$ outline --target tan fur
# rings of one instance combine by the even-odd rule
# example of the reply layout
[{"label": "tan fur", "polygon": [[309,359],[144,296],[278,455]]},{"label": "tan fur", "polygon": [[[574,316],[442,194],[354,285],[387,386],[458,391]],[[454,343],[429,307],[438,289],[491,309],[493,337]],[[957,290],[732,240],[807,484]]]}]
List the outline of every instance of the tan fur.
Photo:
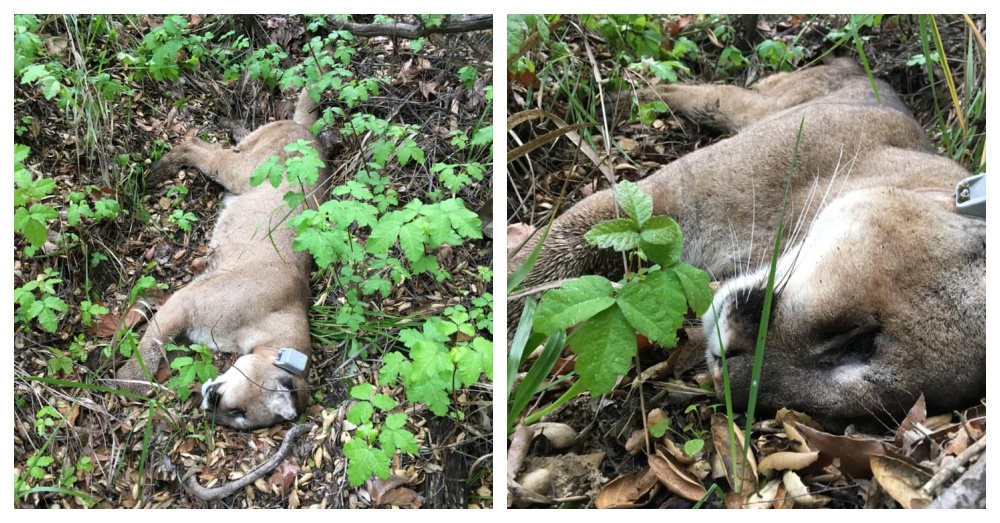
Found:
[{"label": "tan fur", "polygon": [[[289,347],[311,356],[308,314],[310,305],[309,276],[313,261],[307,253],[292,250],[295,232],[287,223],[302,210],[290,211],[283,199],[290,186],[285,180],[276,189],[267,182],[251,188],[250,176],[257,167],[274,154],[283,162],[289,155],[283,147],[298,140],[309,140],[321,151],[308,127],[317,118],[311,114],[316,105],[302,92],[294,121],[278,121],[262,126],[230,150],[195,139],[174,147],[154,166],[152,175],[172,173],[184,166],[193,166],[223,186],[228,192],[210,242],[212,250],[206,272],[175,293],[155,314],[140,342],[139,351],[147,368],[154,372],[163,356],[163,345],[180,339],[206,344],[215,351],[240,355],[230,370],[204,386],[206,414],[220,424],[246,429],[272,425],[296,417],[308,404],[308,369],[298,377],[272,364],[278,348]],[[148,392],[138,361],[133,358],[120,368],[116,377],[131,391]],[[324,201],[325,172],[318,187],[304,186],[312,206]]]},{"label": "tan fur", "polygon": [[[837,426],[854,419],[899,417],[923,392],[932,411],[963,407],[979,399],[985,391],[985,222],[952,213],[927,193],[953,192],[956,182],[970,173],[954,162],[936,154],[925,134],[887,84],[876,81],[882,104],[877,103],[867,76],[854,64],[842,59],[827,65],[767,78],[752,89],[718,85],[670,85],[638,93],[643,101],[661,97],[674,112],[737,135],[678,159],[639,183],[654,196],[655,212],[676,218],[685,236],[684,259],[717,277],[731,276],[716,295],[714,307],[721,327],[736,403],[745,406],[768,261],[773,248],[787,175],[801,121],[804,125],[785,221],[785,242],[778,273],[779,291],[772,313],[758,405],[767,410],[788,406],[810,412]],[[556,220],[526,286],[596,271],[618,277],[621,258],[589,246],[581,237],[594,223],[615,217],[612,192],[605,191],[586,198]],[[708,340],[717,340],[716,316],[710,311],[704,322]],[[516,269],[538,239],[530,241],[509,266]],[[708,356],[710,367],[718,365],[718,341],[712,341]],[[517,318],[521,307],[514,303],[509,318]]]}]

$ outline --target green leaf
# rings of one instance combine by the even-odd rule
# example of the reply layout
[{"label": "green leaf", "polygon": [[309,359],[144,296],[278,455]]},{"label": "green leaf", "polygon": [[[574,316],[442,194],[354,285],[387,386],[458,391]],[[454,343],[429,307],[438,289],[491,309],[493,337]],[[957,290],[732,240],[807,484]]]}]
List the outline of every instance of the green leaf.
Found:
[{"label": "green leaf", "polygon": [[710,278],[707,273],[693,266],[682,262],[679,262],[672,267],[683,288],[688,303],[693,311],[699,316],[705,315],[711,305],[713,297],[712,291],[710,285]]},{"label": "green leaf", "polygon": [[402,226],[405,220],[401,212],[391,212],[382,216],[372,228],[366,244],[366,250],[376,255],[385,255],[395,242],[399,235]]},{"label": "green leaf", "polygon": [[393,413],[386,416],[385,427],[391,429],[400,429],[404,427],[408,416],[404,413]]},{"label": "green leaf", "polygon": [[343,448],[344,455],[348,457],[347,473],[350,484],[356,487],[361,485],[374,474],[383,479],[388,478],[390,473],[389,465],[390,461],[388,456],[381,449],[371,448],[362,439],[356,438],[346,443]]},{"label": "green leaf", "polygon": [[[481,223],[476,213],[466,208],[464,201],[458,198],[452,198],[439,203],[440,208],[450,224],[451,228],[464,238],[472,238],[477,239],[481,238]],[[457,241],[449,244],[456,245],[461,241]]]},{"label": "green leaf", "polygon": [[615,303],[611,281],[601,276],[587,275],[564,283],[562,288],[550,290],[543,297],[535,313],[535,331],[547,336],[557,331],[565,330],[581,322],[610,307]]},{"label": "green leaf", "polygon": [[350,389],[349,393],[351,397],[360,400],[367,400],[371,398],[372,393],[374,390],[374,386],[369,383],[363,383],[356,385]]},{"label": "green leaf", "polygon": [[703,449],[705,445],[705,441],[701,439],[694,439],[687,441],[684,445],[684,452],[689,456],[693,456],[699,452]]},{"label": "green leaf", "polygon": [[400,247],[406,257],[411,263],[415,262],[424,256],[424,250],[426,235],[424,228],[417,220],[406,224],[401,227],[399,233],[399,241]]},{"label": "green leaf", "polygon": [[475,347],[463,346],[458,346],[452,349],[451,353],[457,369],[461,385],[468,386],[478,382],[480,375],[492,368],[492,342],[478,338],[474,340],[482,340],[488,347],[482,346],[478,351]]},{"label": "green leaf", "polygon": [[443,416],[447,414],[450,401],[447,392],[450,384],[439,378],[435,378],[424,381],[416,382],[407,385],[406,390],[407,400],[414,402],[420,402],[426,404],[435,415],[439,416]]},{"label": "green leaf", "polygon": [[663,419],[649,427],[650,434],[656,438],[661,438],[666,432],[670,424],[669,419]]},{"label": "green leaf", "polygon": [[51,76],[46,66],[42,64],[32,64],[25,69],[21,77],[21,84],[26,84],[31,83],[40,78]]},{"label": "green leaf", "polygon": [[174,370],[181,369],[188,367],[194,363],[193,357],[184,356],[182,357],[178,357],[173,360],[170,365],[170,368]]},{"label": "green leaf", "polygon": [[631,217],[602,221],[585,233],[584,237],[588,242],[601,248],[611,248],[619,252],[638,248],[640,237],[637,224]]},{"label": "green leaf", "polygon": [[[385,394],[380,394],[375,395],[372,399],[372,404],[376,407],[383,411],[389,411],[395,408],[397,404],[395,400],[391,397]],[[403,414],[404,420],[405,418],[405,414]],[[389,416],[393,416],[391,413]]]},{"label": "green leaf", "polygon": [[266,179],[270,181],[273,187],[277,188],[280,184],[284,173],[284,166],[279,163],[279,158],[273,155],[255,169],[251,176],[251,186],[258,186]]},{"label": "green leaf", "polygon": [[356,425],[361,425],[371,420],[373,413],[373,408],[371,403],[367,401],[360,401],[351,406],[347,414],[347,420]]},{"label": "green leaf", "polygon": [[383,385],[389,385],[395,382],[398,376],[409,376],[411,364],[401,353],[395,351],[382,356],[382,367],[379,372],[379,382]]},{"label": "green leaf", "polygon": [[379,441],[384,449],[391,454],[397,449],[405,453],[413,455],[419,452],[418,442],[413,434],[401,428],[391,428],[387,425],[379,436]]},{"label": "green leaf", "polygon": [[666,103],[661,100],[651,102],[639,105],[639,119],[641,123],[648,125],[652,124],[659,115],[668,111]]},{"label": "green leaf", "polygon": [[671,266],[679,260],[683,252],[683,236],[679,228],[675,231],[678,237],[667,245],[657,245],[640,238],[639,247],[642,254],[649,260],[663,267]]},{"label": "green leaf", "polygon": [[630,367],[632,359],[636,353],[636,340],[634,331],[618,307],[609,307],[582,324],[570,335],[567,341],[571,345],[572,351],[578,355],[576,366],[581,386],[588,390],[595,396],[609,392],[614,386],[619,376],[624,375]]},{"label": "green leaf", "polygon": [[653,341],[667,348],[675,347],[677,341],[676,332],[683,324],[683,315],[686,309],[682,288],[676,279],[661,271],[655,271],[640,279],[634,279],[626,283],[619,292],[617,301],[622,313],[634,329]]},{"label": "green leaf", "polygon": [[652,197],[644,192],[634,183],[627,181],[623,181],[618,183],[615,189],[615,196],[616,200],[625,212],[642,228],[646,221],[652,216],[653,208]]},{"label": "green leaf", "polygon": [[643,226],[639,236],[646,242],[657,245],[669,245],[678,240],[680,236],[680,229],[676,222],[668,216],[658,216],[650,218]]},{"label": "green leaf", "polygon": [[451,373],[454,367],[447,350],[442,344],[429,341],[420,341],[411,349],[410,356],[412,360],[412,370],[411,377],[415,379],[426,377],[428,379],[433,379],[443,375],[447,375]]}]

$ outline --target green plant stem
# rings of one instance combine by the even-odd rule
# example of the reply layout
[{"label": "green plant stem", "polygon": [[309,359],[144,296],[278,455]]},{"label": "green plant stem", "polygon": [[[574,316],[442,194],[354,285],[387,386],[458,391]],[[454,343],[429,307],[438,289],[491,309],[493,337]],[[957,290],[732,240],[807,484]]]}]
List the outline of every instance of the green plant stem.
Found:
[{"label": "green plant stem", "polygon": [[561,396],[553,403],[529,416],[525,419],[524,424],[529,425],[538,421],[543,417],[571,399],[581,394],[586,390],[586,386],[580,381],[577,381]]}]

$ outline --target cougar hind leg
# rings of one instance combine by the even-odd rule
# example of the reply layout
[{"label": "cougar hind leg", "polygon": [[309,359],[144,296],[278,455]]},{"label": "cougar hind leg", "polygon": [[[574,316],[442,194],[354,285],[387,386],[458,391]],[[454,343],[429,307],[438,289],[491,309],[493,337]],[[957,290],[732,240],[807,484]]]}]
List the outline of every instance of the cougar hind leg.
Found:
[{"label": "cougar hind leg", "polygon": [[160,159],[151,169],[151,179],[157,180],[176,172],[185,166],[193,167],[221,185],[228,191],[235,194],[241,194],[245,192],[251,187],[249,178],[246,173],[231,167],[242,165],[237,148],[224,148],[217,144],[208,143],[198,139],[193,139],[175,146]]},{"label": "cougar hind leg", "polygon": [[737,132],[776,113],[825,95],[840,88],[844,82],[857,77],[861,72],[857,65],[848,60],[837,59],[830,64],[801,70],[791,73],[779,73],[768,77],[749,88],[714,84],[692,85],[670,84],[636,91],[636,97],[642,103],[658,100],[664,101],[672,112],[722,132]]}]

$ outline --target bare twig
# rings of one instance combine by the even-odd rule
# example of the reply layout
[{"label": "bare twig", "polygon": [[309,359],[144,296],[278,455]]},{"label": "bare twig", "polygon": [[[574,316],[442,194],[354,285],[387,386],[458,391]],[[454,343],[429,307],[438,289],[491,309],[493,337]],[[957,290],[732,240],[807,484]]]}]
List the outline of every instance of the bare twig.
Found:
[{"label": "bare twig", "polygon": [[278,450],[264,463],[241,478],[237,480],[219,487],[207,488],[203,487],[199,484],[195,475],[189,476],[185,484],[190,492],[202,500],[211,501],[221,499],[229,496],[243,489],[268,473],[284,460],[291,451],[295,440],[315,428],[314,424],[309,423],[296,426],[286,432],[284,440]]},{"label": "bare twig", "polygon": [[339,30],[345,30],[356,36],[384,36],[416,39],[432,34],[447,34],[468,32],[488,29],[492,29],[493,23],[493,15],[468,15],[460,18],[444,19],[437,27],[427,27],[422,23],[417,25],[401,23],[387,24],[363,24],[347,22],[332,22],[332,28]]}]

